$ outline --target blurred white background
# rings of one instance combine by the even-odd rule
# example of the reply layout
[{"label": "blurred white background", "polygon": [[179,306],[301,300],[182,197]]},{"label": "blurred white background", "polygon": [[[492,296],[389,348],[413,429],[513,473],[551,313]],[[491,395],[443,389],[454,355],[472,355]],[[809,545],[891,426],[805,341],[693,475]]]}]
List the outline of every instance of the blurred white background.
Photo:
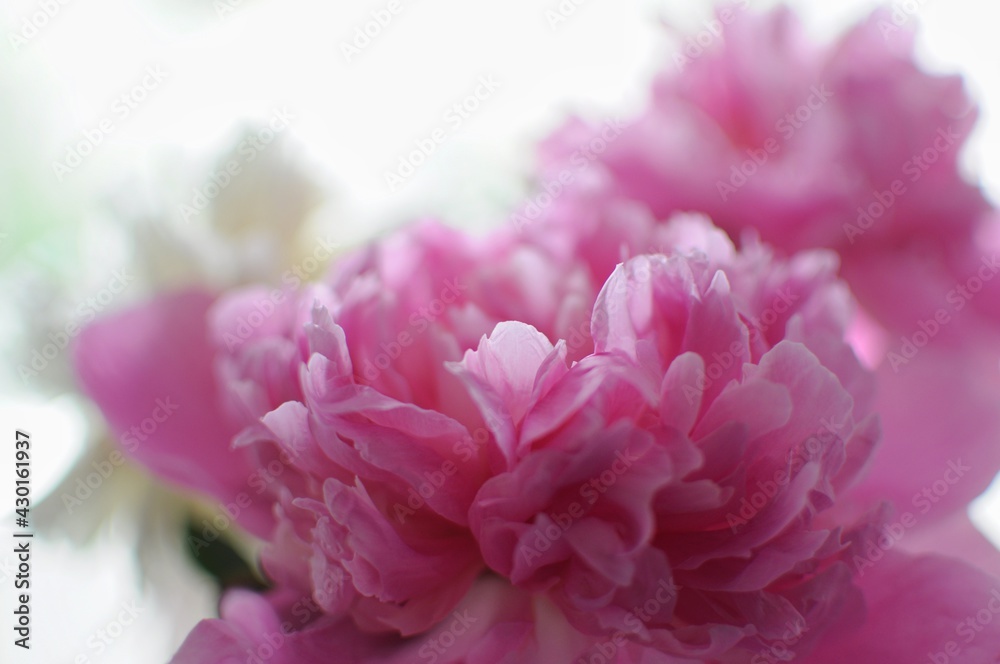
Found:
[{"label": "blurred white background", "polygon": [[[122,199],[167,210],[161,223],[182,228],[200,219],[185,220],[180,208],[247,127],[270,121],[277,109],[292,116],[285,134],[328,198],[313,222],[349,245],[414,216],[431,213],[468,228],[500,223],[506,210],[524,193],[532,164],[532,146],[572,110],[625,115],[642,105],[647,81],[674,50],[663,24],[696,29],[710,14],[711,3],[639,0],[508,0],[502,4],[453,0],[398,0],[399,10],[366,47],[347,54],[358,29],[389,5],[388,0],[341,2],[280,0],[4,0],[0,13],[0,257],[7,271],[96,284],[108,280],[104,268],[128,250],[116,245],[108,203]],[[34,648],[28,656],[10,644],[11,588],[7,571],[10,513],[0,516],[0,662],[165,662],[189,626],[215,609],[212,594],[192,569],[177,568],[180,603],[161,601],[141,581],[134,553],[135,526],[122,518],[101,525],[99,536],[84,550],[62,540],[38,540],[33,565]],[[981,176],[995,201],[1000,188],[1000,102],[998,6],[971,0],[924,1],[916,12],[921,60],[930,70],[963,72],[984,112],[964,161],[969,173]],[[30,431],[35,442],[33,498],[41,501],[82,453],[94,421],[64,381],[34,392],[13,370],[21,359],[5,352],[11,360],[0,375],[0,436],[12,436],[15,426]],[[870,1],[850,0],[838,3],[792,2],[818,36],[830,37],[875,7]],[[439,126],[448,137],[404,184],[392,189],[385,175]],[[52,166],[108,119],[113,127],[77,168],[60,176]],[[10,276],[0,306],[0,340],[7,349],[24,330],[7,295],[24,282]],[[999,489],[979,500],[972,513],[978,524],[1000,544]],[[450,107],[475,91],[483,76],[499,84],[461,123],[447,119]],[[112,627],[126,602],[138,607],[138,618],[122,631]],[[0,478],[11,478],[11,454],[0,454]],[[561,4],[576,9],[553,26],[551,14]],[[135,289],[113,304],[119,306],[143,294]],[[118,635],[97,648],[101,629]]]}]

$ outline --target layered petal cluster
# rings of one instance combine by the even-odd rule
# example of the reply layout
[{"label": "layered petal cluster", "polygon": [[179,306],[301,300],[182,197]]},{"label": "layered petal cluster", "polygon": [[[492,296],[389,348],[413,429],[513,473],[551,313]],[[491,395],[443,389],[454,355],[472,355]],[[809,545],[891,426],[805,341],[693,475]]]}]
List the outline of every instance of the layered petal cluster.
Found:
[{"label": "layered petal cluster", "polygon": [[[228,622],[203,627],[191,637],[241,649],[267,631],[246,627],[254,621],[277,624],[307,615],[291,643],[358,641],[359,662],[426,640],[497,575],[521,600],[489,630],[522,634],[527,648],[550,648],[550,661],[567,661],[613,642],[616,652],[706,659],[756,652],[794,627],[802,650],[860,601],[851,557],[875,532],[876,517],[843,521],[831,507],[870,457],[879,433],[872,409],[871,379],[844,340],[851,305],[833,254],[813,251],[782,262],[756,242],[737,252],[726,236],[703,218],[681,217],[663,226],[639,224],[637,235],[654,233],[663,251],[635,256],[621,263],[595,296],[588,260],[561,260],[542,249],[498,239],[480,245],[435,225],[421,225],[347,258],[325,282],[296,293],[253,289],[220,298],[207,314],[219,397],[228,421],[242,423],[233,454],[251,460],[254,503],[271,507],[275,519],[263,565],[278,587],[269,600],[233,599]],[[537,632],[544,621],[561,624],[558,648]],[[580,335],[577,314],[589,308],[589,331]],[[488,246],[493,260],[474,260]],[[522,259],[534,272],[516,271]],[[188,448],[192,461],[207,458]]]},{"label": "layered petal cluster", "polygon": [[[831,43],[816,43],[787,7],[761,13],[730,6],[717,15],[721,33],[706,46],[693,35],[682,39],[654,83],[648,108],[612,133],[605,126],[572,120],[540,148],[543,182],[570,172],[578,183],[589,182],[590,209],[646,208],[655,220],[683,211],[704,212],[738,243],[749,229],[784,254],[811,248],[834,249],[841,262],[841,274],[861,305],[851,326],[852,343],[864,361],[878,372],[877,409],[883,417],[884,448],[857,494],[859,508],[875,498],[890,498],[898,512],[921,511],[921,527],[965,520],[960,511],[989,485],[1000,467],[1000,377],[995,360],[1000,334],[1000,270],[997,216],[978,187],[963,176],[959,157],[978,113],[959,76],[928,74],[914,61],[914,21],[900,21],[899,9],[878,11]],[[617,239],[635,251],[635,242],[622,224],[602,223],[590,229],[565,196],[562,205],[549,206],[521,232],[537,237],[573,233],[599,280],[609,261],[585,248],[607,241],[609,229],[618,228]],[[959,462],[970,470],[928,499],[923,493]]]},{"label": "layered petal cluster", "polygon": [[806,253],[782,264],[757,244],[738,254],[722,233],[700,220],[681,217],[667,226],[690,250],[634,257],[617,267],[597,298],[591,325],[595,353],[573,364],[565,362],[566,349],[523,323],[502,324],[458,365],[508,465],[484,484],[473,503],[471,525],[489,566],[521,587],[550,594],[579,631],[606,637],[619,631],[655,651],[695,660],[721,658],[731,651],[755,652],[796,625],[803,631],[797,646],[804,648],[857,600],[849,551],[864,538],[830,513],[838,495],[864,466],[878,438],[878,421],[871,413],[871,382],[843,339],[850,298],[834,277],[837,262],[832,254]]}]

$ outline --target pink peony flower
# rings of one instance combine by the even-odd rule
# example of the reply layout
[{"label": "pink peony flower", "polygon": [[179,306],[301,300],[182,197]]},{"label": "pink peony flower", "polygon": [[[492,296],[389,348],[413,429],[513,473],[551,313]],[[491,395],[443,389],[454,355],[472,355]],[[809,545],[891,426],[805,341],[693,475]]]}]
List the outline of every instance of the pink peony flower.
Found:
[{"label": "pink peony flower", "polygon": [[[856,253],[933,238],[949,247],[961,247],[988,206],[979,189],[963,179],[958,169],[959,154],[977,115],[959,76],[933,76],[922,71],[912,60],[913,33],[895,26],[886,12],[877,12],[831,45],[810,41],[796,16],[785,6],[761,14],[733,9],[734,17],[723,26],[724,34],[695,58],[680,50],[655,81],[649,108],[611,138],[585,152],[607,169],[629,198],[645,203],[660,220],[679,210],[703,210],[725,231],[735,235],[745,227],[757,228],[764,240],[788,252],[818,246],[836,249],[848,263]],[[540,152],[545,173],[564,168],[572,156],[602,134],[603,127],[573,120],[544,143]]]},{"label": "pink peony flower", "polygon": [[[843,232],[872,187],[892,186],[892,165],[967,101],[955,80],[928,77],[911,65],[907,37],[873,38],[877,17],[828,49],[810,45],[785,9],[730,27],[725,45],[659,82],[652,110],[610,143],[599,161],[573,160],[572,145],[590,131],[577,122],[546,147],[548,173],[574,168],[561,194],[527,202],[510,227],[478,240],[429,222],[410,227],[343,259],[323,282],[295,291],[255,288],[227,294],[181,293],[100,321],[81,334],[75,356],[81,382],[121,436],[163,399],[177,394],[177,411],[126,451],[157,474],[218,500],[218,509],[264,540],[262,565],[273,585],[266,595],[233,590],[223,598],[220,619],[202,622],[174,658],[176,664],[355,662],[359,664],[712,663],[945,661],[975,664],[1000,659],[1000,633],[980,617],[1000,606],[998,578],[934,551],[957,555],[993,571],[997,555],[959,511],[996,471],[996,377],[973,371],[993,337],[990,305],[975,304],[975,322],[953,325],[898,372],[888,358],[893,340],[972,256],[983,198],[956,175],[954,155],[943,151],[911,198],[901,194],[860,239]],[[803,102],[811,113],[776,151],[766,147],[772,113]],[[756,163],[757,140],[768,157],[724,201],[718,184],[745,155]],[[914,267],[926,251],[937,270],[921,281]],[[971,369],[942,382],[943,366]],[[711,212],[720,229],[703,218],[683,210]],[[954,129],[963,140],[970,113]]]},{"label": "pink peony flower", "polygon": [[[860,580],[870,567],[891,565],[872,556],[887,515],[875,511],[861,518],[836,502],[870,457],[879,431],[872,409],[871,379],[844,340],[851,298],[835,276],[836,256],[821,252],[799,254],[785,263],[749,239],[742,253],[706,221],[683,217],[663,226],[635,224],[637,238],[650,230],[665,251],[627,259],[595,297],[585,261],[558,260],[541,249],[500,236],[479,244],[435,225],[421,225],[348,258],[325,282],[296,293],[253,289],[219,299],[201,321],[183,319],[196,346],[213,345],[215,373],[218,396],[203,394],[239,432],[229,466],[216,457],[227,444],[214,439],[197,446],[174,436],[153,437],[140,460],[170,477],[169,459],[186,457],[189,467],[248,471],[243,490],[255,508],[275,515],[262,561],[276,588],[266,599],[231,593],[223,607],[223,622],[208,622],[193,633],[175,662],[227,661],[223,655],[265,649],[267,634],[281,634],[287,661],[318,662],[333,647],[359,662],[406,661],[448,629],[449,620],[485,595],[502,597],[503,612],[491,600],[463,645],[438,654],[443,662],[500,662],[499,642],[521,654],[510,661],[570,661],[612,648],[617,661],[642,661],[655,655],[669,661],[742,661],[783,641],[803,656],[850,621],[865,601]],[[76,355],[91,392],[111,413],[137,408],[113,387],[124,371],[102,375],[90,364],[109,331],[136,344],[154,329],[122,326],[134,313],[91,329]],[[170,367],[143,366],[149,391],[182,372],[178,360],[159,355]],[[575,300],[595,303],[588,333],[571,346],[564,338],[577,330]]]},{"label": "pink peony flower", "polygon": [[[748,228],[784,253],[819,247],[835,250],[841,261],[841,273],[861,305],[851,326],[851,340],[860,356],[878,372],[877,405],[883,424],[883,448],[852,501],[860,509],[877,499],[890,498],[898,512],[919,510],[922,529],[941,522],[967,523],[962,512],[970,500],[982,493],[1000,468],[1000,374],[996,369],[1000,292],[996,220],[978,187],[963,179],[957,163],[977,113],[958,76],[927,75],[913,60],[913,34],[880,10],[830,45],[809,41],[796,16],[784,7],[760,15],[735,8],[722,36],[700,54],[680,49],[655,82],[649,108],[607,142],[602,128],[574,120],[546,141],[542,148],[543,180],[570,169],[581,150],[594,158],[575,182],[600,182],[587,210],[647,206],[658,220],[680,211],[705,212],[737,241]],[[545,210],[528,228],[531,235],[576,234],[575,246],[611,245],[612,222],[591,230],[566,200]],[[929,498],[920,496],[957,463],[968,467],[959,480]],[[588,253],[597,280],[608,261]],[[633,237],[622,227],[617,240],[635,250]],[[1000,557],[981,563],[1000,573]]]},{"label": "pink peony flower", "polygon": [[[96,320],[80,333],[74,347],[74,361],[77,377],[84,392],[100,406],[104,416],[126,455],[155,472],[161,478],[183,488],[200,491],[225,504],[233,504],[256,467],[248,451],[232,451],[230,443],[240,426],[221,415],[222,401],[213,376],[213,366],[217,352],[209,339],[207,314],[214,297],[195,290],[164,295],[147,304]],[[270,504],[256,503],[239,511],[242,526],[254,533],[265,537],[275,526]]]}]

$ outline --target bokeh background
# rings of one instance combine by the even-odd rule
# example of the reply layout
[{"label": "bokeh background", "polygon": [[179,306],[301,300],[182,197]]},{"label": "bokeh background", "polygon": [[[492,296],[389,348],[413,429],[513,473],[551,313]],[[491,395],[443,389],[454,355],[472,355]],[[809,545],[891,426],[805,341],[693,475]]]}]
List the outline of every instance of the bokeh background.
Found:
[{"label": "bokeh background", "polygon": [[[74,393],[68,348],[38,360],[33,352],[71,338],[78,324],[167,288],[194,282],[227,286],[260,279],[277,282],[291,269],[318,277],[317,247],[348,248],[410,219],[432,215],[473,230],[499,224],[530,187],[534,144],[571,112],[626,118],[643,104],[647,82],[711,15],[712,3],[651,0],[511,0],[501,3],[436,0],[4,0],[0,13],[0,257],[0,437],[0,507],[0,634],[0,662],[93,663],[165,662],[193,623],[215,612],[218,581],[185,553],[184,530],[200,512],[134,468],[114,466],[88,494],[77,482],[103,467],[112,448],[95,409]],[[983,112],[962,162],[970,178],[981,179],[994,203],[1000,193],[1000,102],[998,6],[973,0],[909,0],[895,3],[917,30],[920,59],[928,70],[963,73]],[[33,525],[37,535],[32,571],[33,649],[26,654],[9,639],[13,595],[9,530],[13,524],[13,429],[33,434]],[[791,2],[818,38],[829,39],[876,6],[861,0],[833,2]],[[1000,545],[1000,487],[972,506],[973,521]],[[401,183],[385,176],[438,128],[446,137]],[[355,39],[366,23],[389,14],[390,19],[368,43]],[[207,184],[233,160],[241,172],[217,191]],[[453,110],[472,94],[474,110]],[[774,4],[749,0],[751,12]]]}]

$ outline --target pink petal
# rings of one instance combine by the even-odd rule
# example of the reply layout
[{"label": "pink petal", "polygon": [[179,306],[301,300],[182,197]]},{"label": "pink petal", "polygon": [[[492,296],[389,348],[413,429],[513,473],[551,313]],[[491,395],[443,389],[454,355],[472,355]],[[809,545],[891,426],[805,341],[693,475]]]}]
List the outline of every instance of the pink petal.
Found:
[{"label": "pink petal", "polygon": [[[183,487],[206,493],[221,501],[233,503],[241,493],[247,497],[248,479],[254,469],[248,452],[231,450],[231,441],[238,428],[225,418],[213,372],[215,350],[209,341],[206,316],[215,297],[198,289],[161,296],[149,303],[105,317],[86,327],[78,338],[74,351],[75,368],[84,392],[98,404],[126,454],[155,473]],[[258,500],[241,511],[240,523],[261,535],[268,532],[273,522],[270,501]]]}]

